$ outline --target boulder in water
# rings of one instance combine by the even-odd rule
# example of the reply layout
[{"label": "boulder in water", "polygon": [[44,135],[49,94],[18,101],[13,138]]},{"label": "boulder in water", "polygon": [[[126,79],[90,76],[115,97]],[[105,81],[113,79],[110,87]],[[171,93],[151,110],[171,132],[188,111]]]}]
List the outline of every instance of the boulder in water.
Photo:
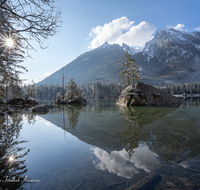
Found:
[{"label": "boulder in water", "polygon": [[163,91],[152,86],[139,82],[137,84],[132,86],[128,86],[120,95],[117,101],[116,102],[117,105],[126,106],[178,106],[182,104],[181,100],[178,98],[166,93],[166,92]]}]

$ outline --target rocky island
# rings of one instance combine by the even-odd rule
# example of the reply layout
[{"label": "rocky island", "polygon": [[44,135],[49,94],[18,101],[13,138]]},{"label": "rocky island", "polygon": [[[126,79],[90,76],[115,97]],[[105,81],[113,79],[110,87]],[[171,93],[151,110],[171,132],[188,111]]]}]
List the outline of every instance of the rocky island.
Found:
[{"label": "rocky island", "polygon": [[126,106],[178,106],[182,104],[181,100],[178,98],[166,93],[167,92],[165,92],[150,85],[139,82],[132,86],[131,85],[124,89],[120,95],[116,102],[117,105]]},{"label": "rocky island", "polygon": [[8,114],[14,114],[14,113],[19,111],[25,108],[30,107],[28,108],[36,106],[38,103],[39,102],[35,99],[34,98],[30,98],[26,97],[27,98],[13,98],[7,101],[8,102],[0,101],[0,116],[4,116]]},{"label": "rocky island", "polygon": [[73,77],[68,83],[67,91],[65,95],[63,96],[61,96],[59,92],[57,95],[57,99],[53,102],[56,104],[79,104],[86,105],[87,103],[86,99],[83,98],[78,91],[77,85],[75,81],[74,82]]}]

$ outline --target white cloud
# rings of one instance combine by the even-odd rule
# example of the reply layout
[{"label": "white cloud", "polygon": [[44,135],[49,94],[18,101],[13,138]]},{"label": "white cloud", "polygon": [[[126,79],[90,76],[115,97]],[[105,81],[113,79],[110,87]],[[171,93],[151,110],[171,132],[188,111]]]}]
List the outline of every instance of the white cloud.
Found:
[{"label": "white cloud", "polygon": [[[183,24],[177,24],[176,26],[170,25],[167,26],[167,28],[172,28],[176,30],[183,31],[183,28],[186,26]],[[187,29],[186,28],[186,30],[187,30]]]},{"label": "white cloud", "polygon": [[200,27],[196,27],[198,28],[194,28],[194,31],[200,31]]},{"label": "white cloud", "polygon": [[113,22],[106,23],[102,26],[98,26],[92,29],[89,35],[89,36],[93,38],[91,42],[90,43],[88,48],[95,48],[101,45],[107,41],[110,44],[117,44],[122,45],[122,43],[124,43],[130,46],[143,46],[147,41],[151,40],[153,36],[152,36],[156,28],[154,25],[150,25],[149,23],[144,21],[138,24],[139,25],[134,25],[135,21],[131,21],[126,17],[122,17],[111,21]]},{"label": "white cloud", "polygon": [[124,149],[120,151],[112,151],[110,154],[103,150],[99,148],[91,148],[91,149],[99,160],[100,161],[93,162],[96,168],[102,170],[107,170],[111,173],[113,173],[126,178],[132,178],[133,175],[139,173],[139,170],[143,170],[147,172],[150,172],[155,169],[155,165],[159,162],[159,158],[157,154],[149,150],[149,148],[144,144],[140,144],[135,150],[134,148],[134,152],[131,157],[130,159],[129,156],[125,149]]}]

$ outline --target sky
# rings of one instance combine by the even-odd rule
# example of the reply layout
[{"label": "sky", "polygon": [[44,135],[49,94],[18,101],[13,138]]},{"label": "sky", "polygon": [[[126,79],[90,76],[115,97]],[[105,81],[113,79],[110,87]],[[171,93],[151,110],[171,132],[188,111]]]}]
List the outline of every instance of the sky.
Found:
[{"label": "sky", "polygon": [[161,0],[82,0],[57,0],[56,5],[62,10],[62,19],[63,23],[59,31],[55,36],[51,37],[44,43],[48,48],[42,50],[36,42],[32,41],[31,43],[36,50],[29,52],[33,58],[27,58],[23,64],[29,71],[20,76],[23,79],[33,80],[36,82],[60,69],[72,61],[80,55],[101,45],[107,41],[110,44],[120,44],[125,43],[130,46],[143,47],[147,41],[151,40],[155,34],[156,31],[160,29],[171,28],[187,32],[200,31],[200,13],[199,9],[200,5],[200,0],[169,0],[167,1]]}]

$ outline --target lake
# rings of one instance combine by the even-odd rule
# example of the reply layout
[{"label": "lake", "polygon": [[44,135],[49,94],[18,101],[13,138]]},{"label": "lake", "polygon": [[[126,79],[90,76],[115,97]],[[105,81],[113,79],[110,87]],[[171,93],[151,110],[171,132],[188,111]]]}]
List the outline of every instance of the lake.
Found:
[{"label": "lake", "polygon": [[[117,107],[114,102],[104,101],[91,101],[85,106],[60,106],[51,110],[46,114],[33,114],[27,110],[16,115],[0,118],[1,131],[0,136],[1,150],[0,167],[1,173],[0,186],[4,189],[17,189],[22,188],[36,190],[59,190],[63,189],[76,190],[88,190],[133,189],[134,185],[144,185],[142,189],[200,189],[200,103],[199,99],[188,99],[178,108],[168,107],[133,107],[129,108]],[[52,104],[52,101],[41,101],[40,104]]]}]

